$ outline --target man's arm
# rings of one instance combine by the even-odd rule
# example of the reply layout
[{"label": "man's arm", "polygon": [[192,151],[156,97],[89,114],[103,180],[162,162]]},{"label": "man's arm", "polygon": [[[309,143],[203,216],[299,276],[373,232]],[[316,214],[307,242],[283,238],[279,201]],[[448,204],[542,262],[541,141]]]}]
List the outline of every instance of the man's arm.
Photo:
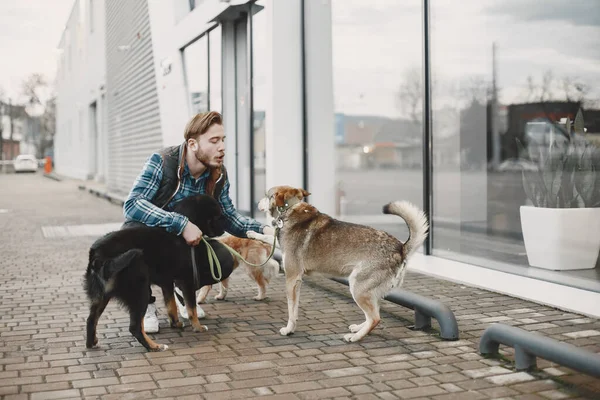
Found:
[{"label": "man's arm", "polygon": [[138,176],[128,197],[124,204],[123,211],[126,220],[131,220],[140,222],[152,227],[162,227],[169,231],[177,234],[181,234],[189,219],[175,212],[168,212],[152,204],[151,201],[156,195],[162,179],[163,171],[163,162],[162,158],[159,154],[155,153],[146,162],[140,175]]},{"label": "man's arm", "polygon": [[226,231],[235,236],[245,238],[247,231],[253,231],[259,233],[263,233],[263,228],[266,226],[255,220],[241,215],[235,208],[229,196],[229,190],[230,186],[229,181],[226,181],[221,192],[219,200],[222,210],[227,222]]}]

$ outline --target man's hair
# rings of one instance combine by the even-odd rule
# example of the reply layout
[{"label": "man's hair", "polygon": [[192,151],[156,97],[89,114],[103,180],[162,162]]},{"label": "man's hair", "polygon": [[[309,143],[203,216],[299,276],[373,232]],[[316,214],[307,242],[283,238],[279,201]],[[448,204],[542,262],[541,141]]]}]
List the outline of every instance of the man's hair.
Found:
[{"label": "man's hair", "polygon": [[203,134],[212,126],[216,124],[222,125],[222,118],[221,114],[215,111],[209,111],[211,112],[200,113],[194,116],[188,123],[185,128],[184,137],[186,142],[190,139],[195,139],[199,136]]}]

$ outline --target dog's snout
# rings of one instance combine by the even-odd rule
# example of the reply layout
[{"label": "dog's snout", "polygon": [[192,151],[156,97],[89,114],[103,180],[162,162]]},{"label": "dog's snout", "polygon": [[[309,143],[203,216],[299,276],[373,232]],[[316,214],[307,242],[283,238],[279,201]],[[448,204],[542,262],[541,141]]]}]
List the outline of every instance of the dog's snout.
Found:
[{"label": "dog's snout", "polygon": [[265,197],[259,201],[258,206],[259,211],[265,212],[268,210],[269,202],[268,198]]}]

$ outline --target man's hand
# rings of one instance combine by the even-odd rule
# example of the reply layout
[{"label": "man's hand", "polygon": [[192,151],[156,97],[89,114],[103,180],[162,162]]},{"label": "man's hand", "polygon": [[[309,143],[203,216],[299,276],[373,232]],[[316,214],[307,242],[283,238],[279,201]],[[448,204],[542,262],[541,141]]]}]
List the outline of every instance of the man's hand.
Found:
[{"label": "man's hand", "polygon": [[186,241],[188,245],[192,246],[196,246],[201,242],[203,236],[202,232],[196,225],[189,221],[188,221],[183,230],[182,235]]}]

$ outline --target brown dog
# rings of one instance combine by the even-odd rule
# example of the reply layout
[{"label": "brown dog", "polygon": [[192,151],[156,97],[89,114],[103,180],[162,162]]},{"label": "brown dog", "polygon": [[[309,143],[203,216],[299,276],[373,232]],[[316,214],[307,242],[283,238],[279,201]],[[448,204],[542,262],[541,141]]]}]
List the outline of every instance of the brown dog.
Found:
[{"label": "brown dog", "polygon": [[303,275],[316,272],[339,277],[348,277],[350,290],[355,301],[365,314],[366,320],[361,324],[348,326],[352,333],[343,336],[346,341],[355,342],[361,339],[375,328],[380,321],[379,302],[393,287],[402,285],[408,259],[412,254],[424,241],[428,232],[428,223],[425,214],[418,208],[410,203],[398,201],[383,206],[383,213],[398,215],[404,219],[409,229],[409,238],[404,244],[388,233],[369,227],[340,221],[320,212],[313,206],[302,201],[309,193],[302,189],[285,186],[278,186],[270,189],[266,197],[259,204],[259,209],[266,211],[274,218],[274,225],[281,227],[278,238],[283,255],[283,266],[285,271],[289,318],[287,326],[280,330],[281,335],[288,335],[294,332],[298,315],[300,289]]},{"label": "brown dog", "polygon": [[[253,264],[263,264],[271,252],[272,240],[270,245],[263,243],[259,241],[231,236],[219,238],[220,242],[225,244],[237,251],[244,259]],[[242,266],[248,274],[258,285],[258,295],[253,299],[259,301],[266,298],[266,287],[273,276],[276,276],[279,271],[279,263],[272,258],[264,265],[259,267],[249,265],[234,255],[234,260],[233,270]],[[220,282],[220,289],[219,294],[214,297],[218,300],[224,300],[227,294],[229,283],[229,277]],[[198,303],[204,303],[208,294],[213,286],[211,285],[203,286],[197,296]]]}]

